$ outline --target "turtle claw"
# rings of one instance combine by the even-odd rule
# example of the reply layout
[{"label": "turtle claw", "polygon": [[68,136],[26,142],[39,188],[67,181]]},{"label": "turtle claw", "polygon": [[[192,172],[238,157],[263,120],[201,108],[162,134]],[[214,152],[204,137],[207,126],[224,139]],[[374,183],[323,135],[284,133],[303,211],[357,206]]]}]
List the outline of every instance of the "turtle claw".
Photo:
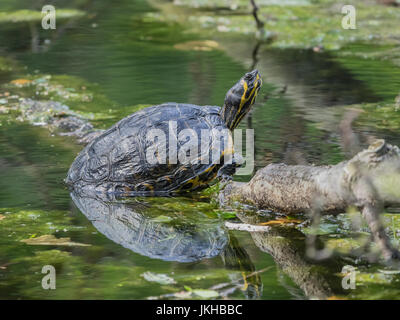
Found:
[{"label": "turtle claw", "polygon": [[230,175],[224,174],[218,175],[218,176],[220,187],[221,190],[225,189],[225,188],[233,179],[234,178]]},{"label": "turtle claw", "polygon": [[224,174],[218,174],[218,177],[222,188],[224,188],[227,184],[233,180],[233,176],[232,175]]},{"label": "turtle claw", "polygon": [[221,175],[219,175],[218,178],[219,178],[221,182],[229,182],[233,180],[233,177],[231,175],[223,174]]}]

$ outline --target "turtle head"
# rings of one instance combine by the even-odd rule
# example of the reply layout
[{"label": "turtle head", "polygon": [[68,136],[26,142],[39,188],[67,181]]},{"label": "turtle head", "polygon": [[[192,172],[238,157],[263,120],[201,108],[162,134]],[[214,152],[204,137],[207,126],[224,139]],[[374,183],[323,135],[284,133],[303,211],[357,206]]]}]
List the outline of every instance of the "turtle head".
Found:
[{"label": "turtle head", "polygon": [[227,92],[224,103],[224,105],[221,110],[221,115],[229,129],[232,130],[237,127],[237,126],[241,120],[250,110],[255,101],[257,95],[262,83],[261,77],[257,69],[247,73]]}]

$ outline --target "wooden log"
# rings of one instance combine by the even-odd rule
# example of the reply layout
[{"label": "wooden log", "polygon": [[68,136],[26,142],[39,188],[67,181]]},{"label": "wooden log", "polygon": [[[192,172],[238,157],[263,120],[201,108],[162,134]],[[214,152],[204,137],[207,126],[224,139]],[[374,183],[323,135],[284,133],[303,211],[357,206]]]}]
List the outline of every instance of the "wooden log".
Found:
[{"label": "wooden log", "polygon": [[276,212],[285,213],[335,214],[344,213],[349,206],[354,206],[360,209],[371,230],[375,240],[381,248],[385,259],[400,258],[399,252],[393,249],[378,216],[386,206],[398,206],[400,202],[400,151],[398,147],[388,144],[383,140],[377,140],[367,149],[360,152],[351,159],[332,166],[309,166],[299,165],[291,166],[283,164],[271,164],[262,169],[258,170],[254,177],[247,183],[230,182],[219,194],[219,201],[222,206],[232,206],[245,203],[261,209],[268,209]]}]

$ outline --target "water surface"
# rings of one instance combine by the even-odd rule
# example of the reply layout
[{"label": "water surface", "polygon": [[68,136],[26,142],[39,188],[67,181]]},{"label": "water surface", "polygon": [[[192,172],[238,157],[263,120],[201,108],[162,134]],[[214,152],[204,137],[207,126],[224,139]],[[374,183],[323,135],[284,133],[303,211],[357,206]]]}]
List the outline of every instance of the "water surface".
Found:
[{"label": "water surface", "polygon": [[[297,230],[279,230],[272,236],[228,231],[224,226],[224,220],[234,215],[221,210],[206,196],[200,194],[182,198],[132,199],[110,203],[101,199],[81,199],[70,195],[63,182],[70,165],[81,148],[73,139],[53,135],[48,130],[22,122],[12,121],[0,114],[0,214],[6,217],[0,222],[0,298],[7,299],[55,298],[60,299],[144,299],[198,289],[211,289],[217,284],[228,283],[229,297],[241,299],[295,299],[315,295],[347,295],[339,288],[341,279],[337,275],[345,263],[356,263],[352,257],[336,257],[324,262],[312,263],[290,253],[292,248],[303,250],[304,234]],[[40,32],[39,50],[32,52],[32,36],[26,25],[3,25],[0,30],[0,54],[11,57],[26,70],[0,74],[3,84],[26,73],[74,76],[89,84],[96,83],[96,94],[106,98],[91,104],[77,103],[69,106],[75,110],[107,114],[95,121],[97,127],[107,127],[132,111],[139,104],[156,104],[171,101],[208,105],[222,105],[227,90],[250,68],[257,67],[264,76],[264,87],[251,115],[241,123],[241,128],[255,128],[256,168],[273,162],[321,164],[336,163],[347,158],[349,154],[338,127],[346,113],[345,105],[391,100],[400,86],[399,71],[382,62],[367,63],[304,50],[271,50],[265,44],[258,48],[256,60],[253,54],[257,44],[252,38],[216,38],[227,50],[199,51],[183,51],[173,48],[176,43],[201,39],[201,34],[188,34],[180,24],[168,24],[146,20],[146,14],[155,10],[142,0],[120,0],[111,4],[107,1],[90,2],[81,8],[91,14],[65,26],[60,23],[56,37]],[[389,298],[399,297],[398,275],[391,275],[389,280],[363,285],[348,297]],[[361,147],[366,146],[369,136],[384,137],[391,143],[400,144],[399,134],[388,130],[357,126],[352,129],[360,138]],[[330,219],[322,226],[321,239],[348,239],[345,219]],[[89,246],[29,245],[19,241],[50,234]],[[57,289],[49,292],[41,288],[41,268],[49,263],[57,268]],[[147,272],[166,274],[177,283],[164,284],[148,281],[143,275]],[[25,8],[31,1],[3,2],[0,9],[9,11]],[[361,263],[360,267],[367,275],[385,267]],[[277,251],[273,239],[286,238]],[[297,266],[295,272],[288,270],[287,264]],[[68,6],[67,1],[57,1],[58,6]],[[381,85],[383,79],[390,79],[387,85]],[[237,176],[235,180],[246,180],[250,178]],[[43,41],[52,38],[47,48]]]}]

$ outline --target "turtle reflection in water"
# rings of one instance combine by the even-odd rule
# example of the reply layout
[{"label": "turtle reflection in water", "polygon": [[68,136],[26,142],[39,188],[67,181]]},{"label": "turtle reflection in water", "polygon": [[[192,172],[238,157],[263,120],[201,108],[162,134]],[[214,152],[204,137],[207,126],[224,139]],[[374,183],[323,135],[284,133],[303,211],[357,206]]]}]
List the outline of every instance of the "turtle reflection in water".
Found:
[{"label": "turtle reflection in water", "polygon": [[151,198],[146,198],[146,202],[137,200],[128,202],[116,201],[115,198],[111,201],[94,196],[88,196],[72,192],[71,196],[75,204],[79,209],[92,223],[97,230],[111,240],[134,252],[151,258],[184,263],[195,262],[216,257],[220,255],[225,266],[229,269],[240,271],[243,278],[241,282],[246,299],[254,299],[260,297],[262,290],[262,284],[261,279],[245,250],[239,246],[238,241],[223,227],[223,222],[215,223],[215,219],[204,219],[199,224],[185,216],[176,223],[168,222],[161,222],[151,214],[152,207]]},{"label": "turtle reflection in water", "polygon": [[[135,113],[123,119],[98,136],[85,147],[72,164],[67,176],[66,183],[76,191],[82,190],[86,192],[131,195],[161,195],[191,191],[205,187],[218,176],[229,180],[240,164],[241,157],[233,153],[231,130],[235,129],[254,103],[262,83],[261,78],[257,70],[245,74],[228,92],[222,107],[214,106],[200,106],[188,104],[170,103],[149,107]],[[165,139],[161,138],[160,131],[164,134]],[[209,133],[207,137],[202,136],[205,132]]]}]

